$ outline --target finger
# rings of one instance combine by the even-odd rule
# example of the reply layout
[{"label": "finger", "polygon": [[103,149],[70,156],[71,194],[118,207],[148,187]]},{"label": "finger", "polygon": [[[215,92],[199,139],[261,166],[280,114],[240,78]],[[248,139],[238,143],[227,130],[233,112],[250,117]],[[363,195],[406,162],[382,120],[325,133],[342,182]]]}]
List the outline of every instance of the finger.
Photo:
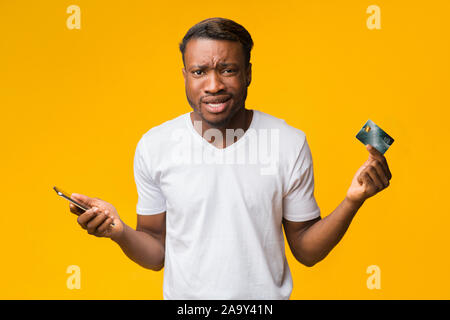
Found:
[{"label": "finger", "polygon": [[378,176],[383,184],[383,187],[386,188],[389,184],[389,180],[387,177],[387,173],[384,169],[380,161],[378,160],[374,160],[374,161],[372,164],[372,165],[376,170],[378,174]]},{"label": "finger", "polygon": [[384,156],[382,160],[375,159],[377,160],[373,160],[373,162],[378,164],[381,165],[382,171],[383,169],[384,174],[388,180],[390,180],[392,176],[389,169],[386,159],[385,160]]},{"label": "finger", "polygon": [[85,205],[90,208],[91,207],[95,206],[97,203],[97,199],[93,198],[87,196],[82,194],[72,193],[71,196],[71,198],[78,202]]},{"label": "finger", "polygon": [[69,202],[70,212],[77,215],[80,215],[85,212],[86,211],[84,211],[73,204]]},{"label": "finger", "polygon": [[385,158],[383,154],[376,149],[376,148],[369,144],[368,145],[367,143],[366,148],[369,152],[369,161],[372,160],[378,160],[382,162],[385,161]]},{"label": "finger", "polygon": [[87,230],[89,234],[95,234],[97,230],[96,230],[107,218],[107,216],[103,213],[99,213],[97,216],[90,220],[87,224]]},{"label": "finger", "polygon": [[389,169],[385,156],[374,147],[372,145],[368,144],[367,147],[366,147],[369,152],[369,160],[379,160],[388,178],[389,181],[391,179],[392,175]]},{"label": "finger", "polygon": [[387,172],[388,181],[389,180],[392,178],[392,175],[388,165],[387,161],[385,161],[385,168]]},{"label": "finger", "polygon": [[97,227],[97,231],[99,234],[103,234],[109,230],[111,223],[112,225],[113,219],[114,218],[108,217],[107,219],[103,221],[103,223],[99,226]]},{"label": "finger", "polygon": [[109,217],[107,218],[111,218],[112,220],[109,226],[110,227],[112,228],[116,226],[116,221],[115,223],[116,218],[112,215],[110,214],[109,210],[105,210],[105,214]]},{"label": "finger", "polygon": [[367,143],[366,148],[369,152],[369,156],[375,159],[380,159],[385,156],[380,152],[373,146]]},{"label": "finger", "polygon": [[388,180],[390,180],[392,176],[390,171],[389,168],[388,164],[385,157],[383,155],[383,157],[375,159],[372,158],[371,163],[379,163],[381,166]]},{"label": "finger", "polygon": [[372,166],[371,166],[367,168],[366,171],[372,180],[376,189],[378,189],[375,191],[381,191],[383,188],[384,190],[383,182],[382,184],[381,179],[378,175],[378,173],[376,169]]},{"label": "finger", "polygon": [[87,229],[87,223],[97,215],[97,211],[98,209],[97,207],[93,207],[82,214],[77,218],[77,221],[83,229]]},{"label": "finger", "polygon": [[359,181],[361,185],[365,185],[366,187],[366,189],[371,188],[374,184],[374,183],[371,178],[369,174],[365,171],[363,171],[358,178],[358,182]]}]

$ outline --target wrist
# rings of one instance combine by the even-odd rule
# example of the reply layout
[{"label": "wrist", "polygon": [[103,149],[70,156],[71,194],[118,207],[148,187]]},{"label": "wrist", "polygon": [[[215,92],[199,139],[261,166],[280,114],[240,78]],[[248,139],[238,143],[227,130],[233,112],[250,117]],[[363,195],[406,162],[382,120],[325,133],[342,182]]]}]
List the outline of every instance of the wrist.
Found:
[{"label": "wrist", "polygon": [[355,210],[358,210],[362,205],[365,201],[367,199],[353,199],[346,196],[344,200],[344,204],[345,203],[350,207]]},{"label": "wrist", "polygon": [[119,222],[122,224],[117,231],[113,231],[110,237],[110,239],[120,245],[120,244],[125,237],[125,233],[128,226],[126,225],[121,221]]}]

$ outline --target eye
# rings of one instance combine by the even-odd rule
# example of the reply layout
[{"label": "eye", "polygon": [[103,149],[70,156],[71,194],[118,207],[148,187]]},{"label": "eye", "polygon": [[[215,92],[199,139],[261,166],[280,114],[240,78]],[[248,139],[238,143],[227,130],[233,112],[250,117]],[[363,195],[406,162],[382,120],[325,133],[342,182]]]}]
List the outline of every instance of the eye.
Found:
[{"label": "eye", "polygon": [[202,74],[204,72],[201,70],[196,70],[192,72],[193,74],[198,76]]},{"label": "eye", "polygon": [[224,72],[230,74],[228,73],[233,73],[236,71],[233,69],[225,69]]}]

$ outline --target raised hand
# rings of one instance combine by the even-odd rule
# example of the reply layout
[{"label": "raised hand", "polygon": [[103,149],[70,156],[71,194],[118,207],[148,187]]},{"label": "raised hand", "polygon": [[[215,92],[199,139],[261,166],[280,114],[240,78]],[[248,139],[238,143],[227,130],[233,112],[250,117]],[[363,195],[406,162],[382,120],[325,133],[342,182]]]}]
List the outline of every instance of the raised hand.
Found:
[{"label": "raised hand", "polygon": [[90,234],[99,237],[107,237],[111,238],[120,236],[123,231],[124,226],[114,206],[111,204],[98,198],[92,198],[85,195],[73,193],[70,197],[91,209],[84,212],[76,206],[70,203],[70,211],[78,216],[77,223]]},{"label": "raised hand", "polygon": [[376,149],[372,146],[368,144],[366,147],[369,153],[368,159],[359,169],[356,173],[353,179],[350,187],[347,193],[347,199],[357,203],[361,203],[389,186],[392,175],[391,173],[385,157]]}]

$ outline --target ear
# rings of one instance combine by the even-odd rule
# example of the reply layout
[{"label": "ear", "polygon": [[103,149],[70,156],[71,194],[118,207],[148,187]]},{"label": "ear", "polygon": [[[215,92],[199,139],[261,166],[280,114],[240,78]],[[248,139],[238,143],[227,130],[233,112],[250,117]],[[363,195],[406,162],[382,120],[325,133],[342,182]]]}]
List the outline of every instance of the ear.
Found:
[{"label": "ear", "polygon": [[246,71],[247,83],[247,88],[250,84],[252,79],[252,65],[250,62],[249,65]]},{"label": "ear", "polygon": [[183,77],[186,84],[186,75],[187,77],[186,71],[184,66],[182,69],[182,71]]}]

